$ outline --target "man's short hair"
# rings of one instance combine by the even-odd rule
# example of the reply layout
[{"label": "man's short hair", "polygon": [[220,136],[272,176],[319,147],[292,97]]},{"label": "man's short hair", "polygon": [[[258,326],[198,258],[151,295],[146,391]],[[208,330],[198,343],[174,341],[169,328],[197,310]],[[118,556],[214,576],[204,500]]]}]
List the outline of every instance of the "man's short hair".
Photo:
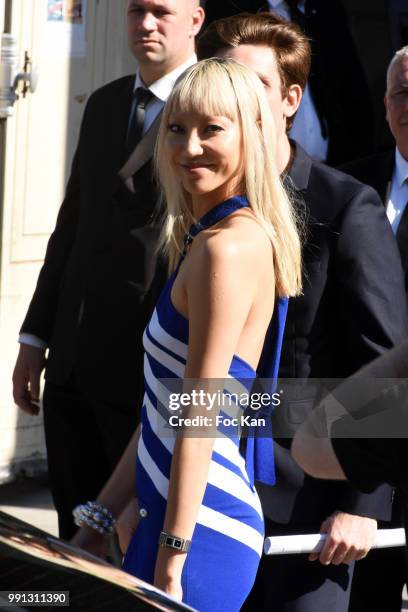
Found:
[{"label": "man's short hair", "polygon": [[394,66],[405,57],[408,57],[408,44],[400,49],[396,51],[396,52],[391,60],[387,70],[387,90],[389,89],[388,88],[390,77],[391,72]]},{"label": "man's short hair", "polygon": [[214,56],[222,49],[237,47],[241,45],[264,45],[269,47],[274,51],[282,86],[282,95],[286,96],[289,87],[294,84],[299,84],[304,91],[310,71],[311,51],[309,41],[297,24],[287,21],[275,14],[266,12],[257,14],[244,13],[221,19],[213,22],[207,27],[198,40],[197,54],[199,60]]}]

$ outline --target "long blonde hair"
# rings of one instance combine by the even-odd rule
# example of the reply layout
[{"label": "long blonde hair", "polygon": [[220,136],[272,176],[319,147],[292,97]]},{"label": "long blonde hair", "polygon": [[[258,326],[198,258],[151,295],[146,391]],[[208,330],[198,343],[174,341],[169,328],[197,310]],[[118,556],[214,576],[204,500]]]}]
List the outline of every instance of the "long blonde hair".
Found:
[{"label": "long blonde hair", "polygon": [[279,296],[294,296],[301,292],[301,245],[297,230],[295,213],[282,185],[274,160],[276,138],[273,120],[262,84],[256,75],[247,67],[231,59],[211,58],[195,64],[178,80],[165,106],[155,152],[155,162],[157,174],[167,206],[167,215],[162,232],[160,244],[168,256],[171,270],[175,267],[183,248],[183,237],[193,223],[197,221],[192,214],[191,196],[184,189],[179,178],[175,173],[165,149],[165,145],[170,115],[175,112],[195,112],[225,116],[232,120],[239,119],[242,134],[243,152],[243,185],[251,208],[268,235],[273,246],[276,289]]}]

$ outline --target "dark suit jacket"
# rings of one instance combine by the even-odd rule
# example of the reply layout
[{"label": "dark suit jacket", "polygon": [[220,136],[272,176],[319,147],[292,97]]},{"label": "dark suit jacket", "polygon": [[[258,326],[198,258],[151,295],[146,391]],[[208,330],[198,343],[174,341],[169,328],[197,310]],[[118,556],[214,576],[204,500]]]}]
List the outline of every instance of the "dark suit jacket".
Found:
[{"label": "dark suit jacket", "polygon": [[[377,191],[385,206],[387,203],[387,198],[394,169],[395,161],[395,150],[384,152],[350,163],[344,166],[344,171],[350,174],[362,182],[371,186]],[[408,207],[405,209],[399,226],[396,235],[397,242],[400,253],[405,276],[405,287],[408,296]]]},{"label": "dark suit jacket", "polygon": [[134,176],[135,194],[127,190],[117,173],[125,161],[125,145],[135,76],[128,76],[113,82],[101,88],[90,97],[85,110],[78,144],[64,200],[59,213],[55,229],[49,241],[44,264],[40,273],[37,286],[21,331],[34,334],[49,343],[50,349],[45,378],[56,384],[66,383],[74,369],[81,384],[91,391],[93,397],[138,403],[143,354],[141,338],[148,314],[145,301],[156,267],[155,249],[159,230],[155,215],[158,211],[157,196],[152,177],[151,162],[147,162]]},{"label": "dark suit jacket", "polygon": [[[346,378],[406,336],[408,319],[401,264],[395,241],[381,201],[373,189],[360,183],[351,177],[327,166],[312,161],[298,145],[290,174],[296,198],[304,200],[307,216],[308,238],[304,248],[304,277],[303,296],[290,300],[280,367],[280,378]],[[276,522],[319,527],[320,523],[336,509],[386,520],[390,516],[391,502],[391,490],[384,486],[371,495],[360,494],[347,483],[319,481],[305,475],[290,457],[290,438],[275,443],[277,479],[276,487],[259,487],[265,513]],[[275,434],[282,426],[282,418],[291,420],[291,406],[283,404],[275,412]]]},{"label": "dark suit jacket", "polygon": [[[373,131],[372,106],[368,86],[349,27],[346,13],[341,0],[306,0],[305,9],[305,32],[311,42],[312,50],[312,62],[309,83],[312,96],[319,116],[323,124],[323,130],[328,132],[329,139],[328,164],[335,165],[373,153],[372,135]],[[269,3],[259,0],[207,0],[205,9],[208,23],[220,18],[244,12],[258,12],[262,10],[269,11]]]}]

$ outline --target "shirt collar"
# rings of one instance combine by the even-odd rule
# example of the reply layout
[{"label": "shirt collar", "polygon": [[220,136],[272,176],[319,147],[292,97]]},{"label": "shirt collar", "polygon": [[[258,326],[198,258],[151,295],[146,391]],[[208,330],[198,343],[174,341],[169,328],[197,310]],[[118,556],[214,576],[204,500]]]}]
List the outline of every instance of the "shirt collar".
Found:
[{"label": "shirt collar", "polygon": [[408,178],[408,161],[401,154],[396,147],[395,160],[395,168],[396,172],[395,176],[397,181],[398,186],[401,187]]},{"label": "shirt collar", "polygon": [[[165,103],[170,94],[178,77],[188,68],[197,62],[197,57],[194,55],[184,63],[179,66],[175,69],[151,84],[148,89],[153,93],[155,97]],[[138,71],[136,75],[134,87],[134,92],[139,87],[147,88],[146,87]]]}]

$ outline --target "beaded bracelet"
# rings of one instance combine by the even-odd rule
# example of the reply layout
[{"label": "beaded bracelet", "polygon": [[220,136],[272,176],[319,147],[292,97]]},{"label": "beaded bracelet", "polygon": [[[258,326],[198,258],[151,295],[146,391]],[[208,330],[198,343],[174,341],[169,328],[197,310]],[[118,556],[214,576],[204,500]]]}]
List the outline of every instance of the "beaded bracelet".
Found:
[{"label": "beaded bracelet", "polygon": [[97,531],[101,534],[106,535],[113,533],[115,529],[116,520],[114,518],[111,512],[105,507],[95,502],[89,501],[85,504],[78,505],[73,511],[73,515],[75,524],[80,527],[85,526],[89,527]]}]

